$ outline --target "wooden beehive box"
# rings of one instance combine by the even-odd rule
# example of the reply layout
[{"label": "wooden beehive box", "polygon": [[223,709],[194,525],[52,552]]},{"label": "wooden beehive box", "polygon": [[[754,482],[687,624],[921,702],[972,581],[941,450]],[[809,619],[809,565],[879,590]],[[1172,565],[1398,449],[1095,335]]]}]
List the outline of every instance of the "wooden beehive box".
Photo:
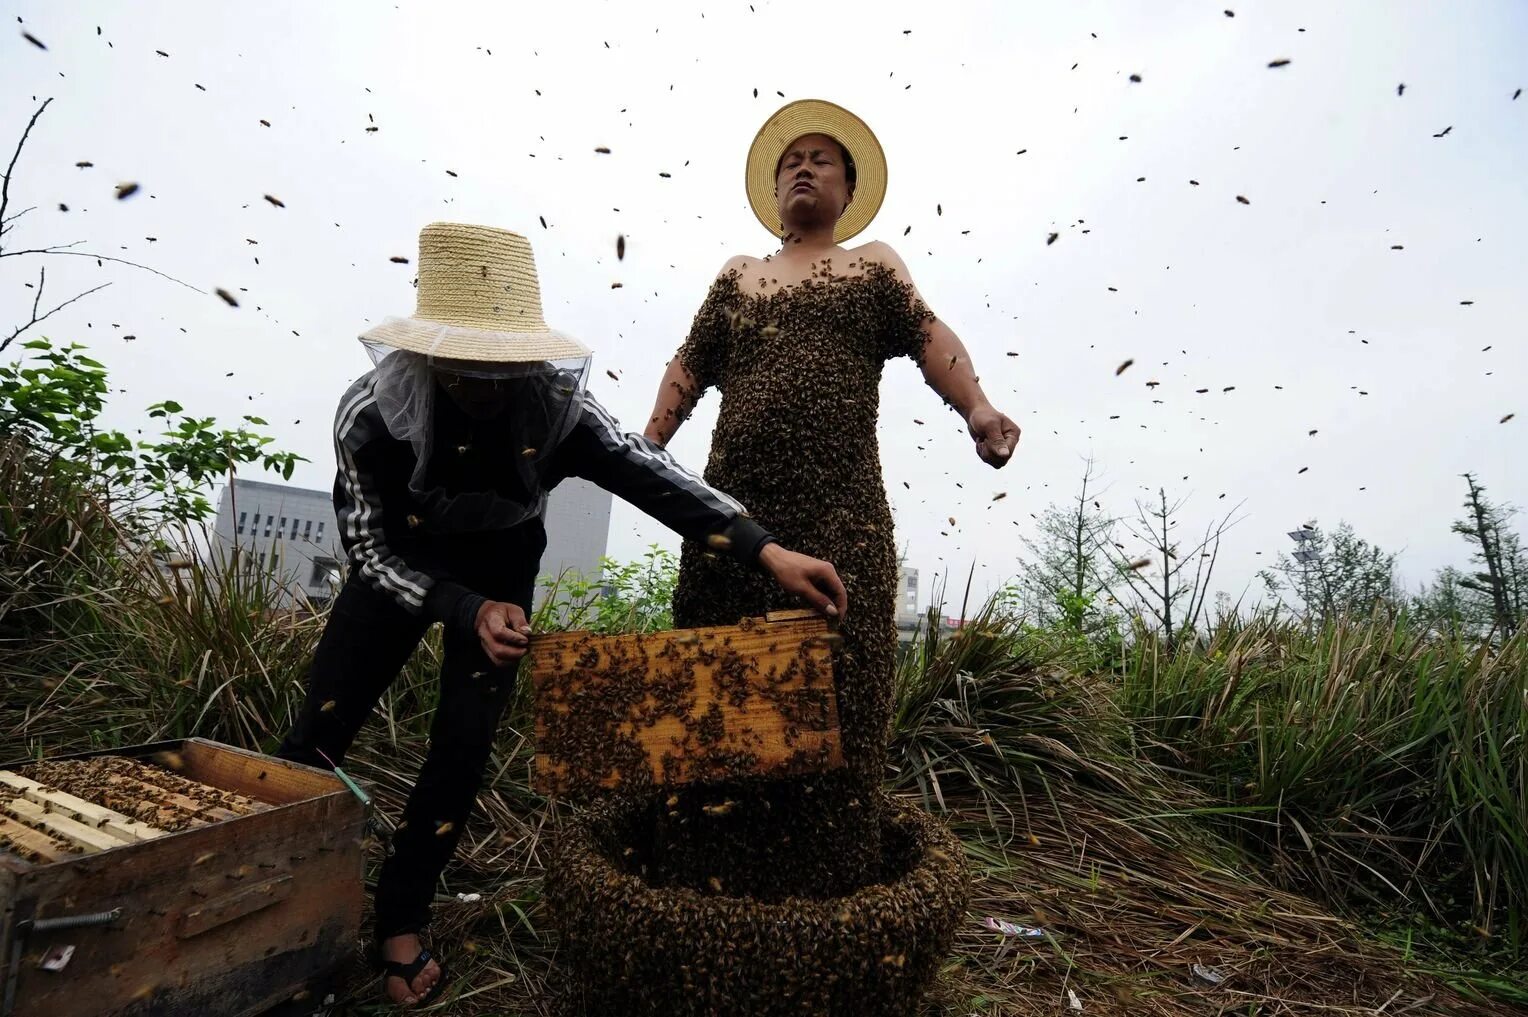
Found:
[{"label": "wooden beehive box", "polygon": [[[353,955],[361,916],[363,807],[334,775],[198,738],[48,759],[26,777],[33,759],[0,766],[0,842],[0,898],[0,1017],[255,1015],[314,990]],[[167,778],[143,787],[141,767],[162,764],[164,773],[207,786],[207,791]]]},{"label": "wooden beehive box", "polygon": [[825,770],[842,764],[831,656],[835,636],[822,617],[810,611],[783,611],[729,626],[610,636],[575,631],[533,636],[529,661],[535,692],[536,786],[545,794],[618,787],[667,786],[752,776],[776,776]]}]

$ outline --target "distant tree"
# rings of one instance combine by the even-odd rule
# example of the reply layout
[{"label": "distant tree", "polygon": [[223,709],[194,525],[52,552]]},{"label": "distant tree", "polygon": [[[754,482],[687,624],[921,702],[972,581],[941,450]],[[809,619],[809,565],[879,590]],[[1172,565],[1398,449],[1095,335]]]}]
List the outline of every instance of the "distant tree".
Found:
[{"label": "distant tree", "polygon": [[1481,638],[1491,629],[1492,612],[1479,595],[1463,585],[1465,575],[1451,566],[1437,571],[1432,583],[1424,586],[1411,600],[1411,611],[1413,619],[1433,632],[1453,638]]},{"label": "distant tree", "polygon": [[1259,574],[1271,594],[1293,600],[1295,608],[1313,625],[1338,616],[1368,614],[1377,606],[1396,606],[1403,600],[1395,572],[1396,554],[1386,552],[1358,536],[1350,524],[1341,521],[1333,532],[1325,533],[1314,522],[1306,526],[1318,534],[1311,546],[1319,553],[1316,559],[1306,563],[1297,562],[1281,553],[1274,566]]},{"label": "distant tree", "polygon": [[1452,529],[1475,547],[1471,560],[1485,569],[1458,579],[1459,585],[1472,592],[1488,604],[1492,626],[1505,638],[1513,634],[1524,617],[1525,602],[1528,598],[1528,562],[1519,536],[1509,528],[1510,520],[1518,513],[1516,507],[1496,504],[1486,497],[1485,488],[1469,473],[1463,475],[1467,483],[1466,516],[1454,523]]},{"label": "distant tree", "polygon": [[1023,564],[1017,590],[1005,590],[1005,603],[1020,600],[1036,623],[1044,625],[1060,625],[1082,634],[1098,628],[1107,618],[1116,576],[1104,548],[1112,542],[1117,520],[1104,511],[1099,500],[1098,479],[1093,459],[1087,459],[1076,495],[1065,505],[1052,504],[1040,514],[1035,537],[1024,541],[1029,554]]},{"label": "distant tree", "polygon": [[1501,533],[1502,557],[1509,604],[1519,627],[1528,620],[1528,546],[1524,545],[1520,534],[1514,530]]},{"label": "distant tree", "polygon": [[1186,549],[1178,538],[1181,511],[1187,499],[1169,502],[1165,489],[1160,489],[1155,502],[1136,501],[1136,518],[1123,526],[1128,536],[1146,547],[1144,553],[1132,557],[1121,544],[1110,543],[1105,549],[1117,577],[1129,594],[1139,615],[1159,628],[1169,652],[1173,651],[1184,634],[1192,632],[1202,620],[1221,541],[1227,529],[1234,525],[1236,508],[1207,525],[1203,537]]}]

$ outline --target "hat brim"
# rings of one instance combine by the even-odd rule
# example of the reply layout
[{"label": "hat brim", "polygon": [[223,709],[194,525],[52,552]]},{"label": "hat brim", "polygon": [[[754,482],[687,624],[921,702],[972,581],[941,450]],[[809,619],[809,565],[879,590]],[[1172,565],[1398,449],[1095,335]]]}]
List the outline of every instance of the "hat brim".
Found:
[{"label": "hat brim", "polygon": [[391,317],[360,335],[361,340],[427,355],[438,359],[506,363],[518,363],[586,358],[592,355],[591,350],[572,336],[550,329],[533,332],[512,332],[472,329],[414,317]]},{"label": "hat brim", "polygon": [[853,198],[835,227],[834,240],[840,243],[864,230],[878,212],[886,193],[887,165],[880,143],[865,122],[848,110],[825,100],[807,99],[789,103],[770,117],[759,131],[749,150],[746,168],[746,185],[749,203],[761,224],[777,237],[782,234],[776,192],[776,170],[781,156],[793,142],[806,135],[820,133],[832,137],[847,148],[856,165],[857,177]]}]

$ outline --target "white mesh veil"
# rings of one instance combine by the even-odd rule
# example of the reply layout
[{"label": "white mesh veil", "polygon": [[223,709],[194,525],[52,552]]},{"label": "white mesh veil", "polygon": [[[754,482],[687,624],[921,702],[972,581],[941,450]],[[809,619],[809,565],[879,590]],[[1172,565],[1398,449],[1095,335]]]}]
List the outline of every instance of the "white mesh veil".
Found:
[{"label": "white mesh veil", "polygon": [[[590,363],[589,357],[519,363],[448,360],[365,341],[374,363],[375,392],[378,409],[391,436],[410,443],[416,460],[409,482],[410,491],[425,509],[432,528],[449,531],[473,531],[505,528],[541,514],[547,498],[540,478],[552,453],[579,421]],[[483,490],[449,492],[429,482],[427,474],[434,449],[436,398],[450,398],[439,391],[442,384],[460,384],[462,378],[492,400],[494,422],[507,430],[506,439],[519,447],[513,463],[527,496],[524,500],[507,497],[488,477]]]}]

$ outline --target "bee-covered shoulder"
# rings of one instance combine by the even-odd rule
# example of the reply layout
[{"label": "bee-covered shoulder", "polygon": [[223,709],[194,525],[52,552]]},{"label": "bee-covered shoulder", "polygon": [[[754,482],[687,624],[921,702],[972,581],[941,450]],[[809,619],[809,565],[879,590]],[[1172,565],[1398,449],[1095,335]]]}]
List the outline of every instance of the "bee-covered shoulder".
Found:
[{"label": "bee-covered shoulder", "polygon": [[903,259],[891,245],[883,241],[871,241],[858,248],[856,252],[869,268],[871,264],[883,266],[901,281],[912,284],[910,273]]}]

